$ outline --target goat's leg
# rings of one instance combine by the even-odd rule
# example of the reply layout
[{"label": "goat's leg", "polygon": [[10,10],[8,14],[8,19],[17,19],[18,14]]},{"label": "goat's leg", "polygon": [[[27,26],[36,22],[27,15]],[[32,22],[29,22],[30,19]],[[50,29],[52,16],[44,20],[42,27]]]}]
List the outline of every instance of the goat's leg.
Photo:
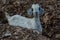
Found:
[{"label": "goat's leg", "polygon": [[38,31],[42,32],[42,26],[40,21],[39,12],[37,12],[36,15],[35,21],[36,25],[34,26],[36,26]]},{"label": "goat's leg", "polygon": [[33,30],[33,33],[42,34],[42,33],[37,30]]}]

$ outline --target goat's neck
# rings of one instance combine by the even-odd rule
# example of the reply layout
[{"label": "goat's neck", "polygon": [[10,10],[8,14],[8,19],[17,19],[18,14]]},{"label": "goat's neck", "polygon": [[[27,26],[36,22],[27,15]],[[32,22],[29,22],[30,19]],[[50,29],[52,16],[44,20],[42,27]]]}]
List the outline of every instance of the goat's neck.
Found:
[{"label": "goat's neck", "polygon": [[38,19],[40,19],[38,13],[35,17],[34,15],[35,20]]},{"label": "goat's neck", "polygon": [[40,22],[40,18],[39,15],[36,15],[35,18],[35,22],[36,24]]}]

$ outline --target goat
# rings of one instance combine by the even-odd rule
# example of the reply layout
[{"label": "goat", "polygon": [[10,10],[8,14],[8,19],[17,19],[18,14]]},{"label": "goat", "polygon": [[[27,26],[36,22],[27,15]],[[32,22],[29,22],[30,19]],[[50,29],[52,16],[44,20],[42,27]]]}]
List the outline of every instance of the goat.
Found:
[{"label": "goat", "polygon": [[[28,13],[30,15],[30,13],[33,13],[34,16],[33,18],[27,18],[20,15],[9,16],[7,12],[5,12],[5,15],[8,20],[9,25],[12,25],[12,26],[19,26],[24,28],[28,28],[28,29],[36,29],[39,30],[40,32],[42,32],[42,26],[39,18],[39,14],[38,13],[35,13],[33,12],[36,9],[39,10],[39,7],[37,7],[37,5],[35,5],[35,8],[32,7],[33,11],[32,10],[28,10],[29,12]],[[42,11],[45,11],[41,9]],[[33,6],[33,5],[32,5]],[[39,6],[39,5],[38,5]],[[38,8],[38,9],[37,9]],[[36,15],[37,14],[37,15]]]},{"label": "goat", "polygon": [[39,6],[39,4],[35,3],[31,5],[33,6],[28,10],[27,11],[28,15],[31,16],[33,12],[33,15],[35,19],[35,27],[37,27],[37,28],[41,33],[42,31],[42,26],[40,21],[40,17],[38,17],[44,13],[44,9],[40,7],[42,6]]}]

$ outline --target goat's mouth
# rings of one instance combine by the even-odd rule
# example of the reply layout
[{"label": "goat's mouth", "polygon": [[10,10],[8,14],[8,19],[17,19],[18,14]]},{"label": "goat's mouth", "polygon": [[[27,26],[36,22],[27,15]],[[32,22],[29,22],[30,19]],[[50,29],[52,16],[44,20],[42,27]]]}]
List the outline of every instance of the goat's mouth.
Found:
[{"label": "goat's mouth", "polygon": [[33,18],[35,16],[24,16],[28,18]]}]

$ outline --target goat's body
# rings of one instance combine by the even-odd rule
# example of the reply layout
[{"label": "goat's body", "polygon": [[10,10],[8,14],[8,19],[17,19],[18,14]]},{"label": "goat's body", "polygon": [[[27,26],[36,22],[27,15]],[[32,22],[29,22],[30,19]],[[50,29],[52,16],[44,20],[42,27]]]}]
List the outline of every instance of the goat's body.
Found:
[{"label": "goat's body", "polygon": [[8,20],[9,25],[14,26],[18,26],[24,28],[33,29],[37,29],[38,30],[39,28],[41,33],[42,31],[41,24],[39,18],[33,17],[35,18],[27,18],[19,15],[15,15],[10,17],[9,15],[5,13],[6,15],[6,17]]},{"label": "goat's body", "polygon": [[9,24],[10,25],[15,26],[19,26],[25,28],[32,29],[36,29],[35,24],[35,18],[27,18],[19,15],[15,15],[13,16],[8,20]]}]

